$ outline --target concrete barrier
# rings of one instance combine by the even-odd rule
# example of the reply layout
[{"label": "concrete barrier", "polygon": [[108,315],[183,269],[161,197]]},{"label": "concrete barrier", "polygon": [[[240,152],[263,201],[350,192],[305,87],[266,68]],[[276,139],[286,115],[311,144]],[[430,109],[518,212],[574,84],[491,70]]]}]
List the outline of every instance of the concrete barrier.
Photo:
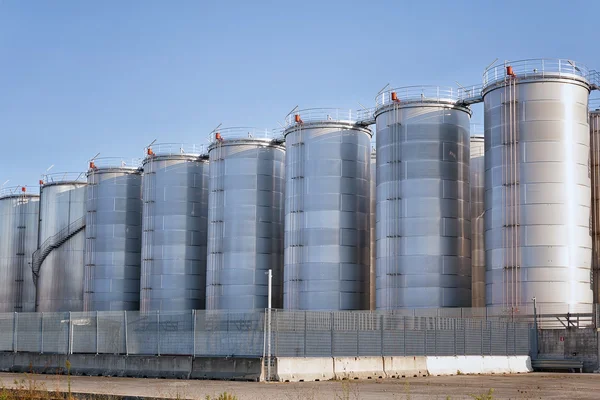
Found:
[{"label": "concrete barrier", "polygon": [[509,368],[511,373],[526,373],[534,371],[531,364],[531,358],[528,356],[509,356],[508,358]]},{"label": "concrete barrier", "polygon": [[385,378],[386,376],[384,371],[383,358],[379,356],[377,357],[335,357],[333,360],[335,378],[339,380],[342,379],[368,379]]},{"label": "concrete barrier", "polygon": [[308,358],[298,357],[279,357],[276,361],[276,380],[283,382],[319,381],[335,379],[334,366],[333,358],[329,357],[312,357]]},{"label": "concrete barrier", "polygon": [[483,356],[482,369],[482,374],[505,374],[511,372],[509,365],[508,356]]},{"label": "concrete barrier", "polygon": [[67,355],[57,354],[45,354],[20,352],[21,353],[14,353],[13,358],[13,365],[10,372],[28,372],[46,374],[64,374],[67,370],[66,362],[68,359]]},{"label": "concrete barrier", "polygon": [[411,357],[407,356],[405,357],[383,357],[384,369],[385,375],[389,378],[414,377],[428,376],[426,357]]},{"label": "concrete barrier", "polygon": [[126,376],[126,361],[125,357],[112,355],[101,354],[97,355],[89,354],[74,354],[69,356],[69,360],[71,364],[71,373],[75,375],[102,376],[115,376],[119,377]]},{"label": "concrete barrier", "polygon": [[237,358],[219,357],[197,357],[193,359],[190,377],[192,379],[211,379],[230,380],[253,381],[258,381],[263,380],[262,358],[256,357],[257,358],[241,357]]},{"label": "concrete barrier", "polygon": [[441,357],[426,357],[426,362],[427,368],[429,375],[438,376],[450,375],[454,375],[458,374],[458,362],[456,357],[449,356],[445,357],[443,356]]},{"label": "concrete barrier", "polygon": [[132,377],[157,378],[184,379],[189,379],[192,368],[192,356],[125,356],[125,376]]},{"label": "concrete barrier", "polygon": [[455,358],[457,367],[457,373],[464,374],[481,374],[483,370],[483,361],[481,356],[457,356],[453,358]]}]

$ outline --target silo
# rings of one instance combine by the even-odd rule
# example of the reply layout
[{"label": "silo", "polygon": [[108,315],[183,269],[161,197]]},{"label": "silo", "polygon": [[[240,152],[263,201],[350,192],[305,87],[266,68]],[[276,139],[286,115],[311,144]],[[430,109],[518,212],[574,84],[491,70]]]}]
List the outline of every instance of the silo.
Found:
[{"label": "silo", "polygon": [[589,112],[590,138],[590,151],[592,202],[592,259],[593,281],[593,300],[594,304],[600,303],[600,109],[596,108]]},{"label": "silo", "polygon": [[175,311],[205,308],[208,183],[208,159],[201,145],[155,144],[146,149],[147,155],[143,162],[142,189],[143,212],[142,227],[142,249],[140,310],[145,311]]},{"label": "silo", "polygon": [[141,169],[137,160],[126,161],[119,158],[97,158],[90,162],[90,167],[87,173],[86,224],[85,232],[86,242],[84,287],[84,311],[110,311],[139,310],[140,292],[142,203],[141,198]]},{"label": "silo", "polygon": [[471,305],[471,266],[469,188],[469,165],[470,109],[457,101],[457,95],[454,89],[424,86],[393,89],[378,95],[376,112],[377,142],[377,263],[376,299],[377,309],[385,310],[401,308],[450,307],[466,307]]},{"label": "silo", "polygon": [[272,307],[281,308],[281,288],[283,257],[283,247],[285,148],[281,139],[271,132],[250,128],[227,128],[210,135],[213,142],[209,148],[210,163],[209,229],[206,300],[207,310],[242,310],[263,309],[268,306],[268,270],[272,269]]},{"label": "silo", "polygon": [[485,307],[485,259],[484,236],[484,220],[485,208],[484,204],[485,186],[484,143],[484,138],[481,134],[480,136],[471,136],[470,145],[470,193],[471,199],[470,203],[471,211],[471,250],[472,272],[472,307]]},{"label": "silo", "polygon": [[22,187],[0,189],[0,312],[35,312],[35,288],[31,272],[31,258],[33,253],[37,248],[37,240],[39,209],[39,195],[33,193],[32,188]]},{"label": "silo", "polygon": [[36,312],[83,311],[83,286],[85,235],[85,174],[71,173],[59,173],[44,176],[40,189],[40,201],[38,243],[38,248],[32,258],[32,268],[37,289],[36,306]]},{"label": "silo", "polygon": [[371,159],[370,200],[370,224],[369,228],[370,232],[370,259],[369,282],[369,287],[368,291],[369,297],[369,310],[376,310],[376,170],[376,150],[372,143]]},{"label": "silo", "polygon": [[371,130],[356,123],[356,116],[352,111],[333,109],[309,109],[298,111],[289,115],[286,122],[285,138],[287,151],[286,164],[286,203],[284,289],[284,308],[303,310],[356,310],[369,308],[369,297],[367,293],[370,265],[370,179]]},{"label": "silo", "polygon": [[568,60],[541,59],[510,62],[488,68],[484,74],[485,158],[485,207],[486,297],[487,305],[516,309],[536,298],[539,313],[591,312],[593,297],[590,282],[592,247],[590,231],[591,185],[589,168],[590,148],[588,117],[588,97],[590,88],[585,67]]}]

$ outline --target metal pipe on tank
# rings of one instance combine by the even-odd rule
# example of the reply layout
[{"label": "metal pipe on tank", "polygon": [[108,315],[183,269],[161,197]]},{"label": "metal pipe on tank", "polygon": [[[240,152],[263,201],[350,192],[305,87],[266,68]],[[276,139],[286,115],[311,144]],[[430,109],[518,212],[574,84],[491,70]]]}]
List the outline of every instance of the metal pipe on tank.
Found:
[{"label": "metal pipe on tank", "polygon": [[485,307],[485,266],[484,225],[485,207],[484,203],[485,189],[484,140],[483,134],[480,136],[471,136],[470,143],[470,194],[471,198],[470,202],[471,212],[471,249],[472,271],[472,307]]}]

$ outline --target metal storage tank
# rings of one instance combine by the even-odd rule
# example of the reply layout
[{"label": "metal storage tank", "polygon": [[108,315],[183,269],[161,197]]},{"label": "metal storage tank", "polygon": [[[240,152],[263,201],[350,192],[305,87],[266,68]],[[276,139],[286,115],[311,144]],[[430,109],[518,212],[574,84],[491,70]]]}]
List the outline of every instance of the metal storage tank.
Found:
[{"label": "metal storage tank", "polygon": [[485,188],[484,139],[483,135],[478,136],[471,136],[470,145],[470,193],[471,199],[470,203],[471,211],[471,250],[472,272],[472,307],[485,307],[485,259],[484,236],[484,220],[485,208],[484,204]]},{"label": "metal storage tank", "polygon": [[[593,300],[594,304],[600,303],[600,108],[594,108],[589,114],[590,136],[590,151],[592,202],[592,259],[593,281]],[[590,100],[590,108],[592,103],[599,103],[598,99],[594,101]]]},{"label": "metal storage tank", "polygon": [[369,282],[368,295],[369,293],[369,310],[376,310],[376,231],[376,154],[376,150],[372,142],[371,160],[370,171],[371,175],[370,184],[370,220],[369,224],[370,236],[370,259]]},{"label": "metal storage tank", "polygon": [[376,298],[377,309],[441,307],[466,307],[471,305],[471,266],[469,188],[469,172],[470,108],[459,103],[456,91],[451,88],[420,86],[389,90],[377,96],[377,108],[375,113],[377,132],[377,266]]},{"label": "metal storage tank", "polygon": [[84,288],[84,311],[110,311],[139,310],[140,293],[142,212],[140,160],[126,160],[119,158],[96,158],[90,162],[90,167],[87,173],[86,226],[85,230],[86,242]]},{"label": "metal storage tank", "polygon": [[33,253],[37,248],[37,241],[39,210],[39,195],[33,193],[32,188],[18,186],[0,190],[0,280],[0,312],[35,312],[35,288],[31,272],[31,258]]},{"label": "metal storage tank", "polygon": [[202,146],[173,144],[155,144],[146,149],[147,155],[143,162],[142,189],[143,212],[142,233],[142,250],[140,307],[142,311],[175,311],[205,308],[206,261],[208,196],[208,159]]},{"label": "metal storage tank", "polygon": [[33,278],[37,288],[36,312],[83,311],[83,286],[85,235],[85,190],[86,182],[84,173],[58,173],[44,176],[40,188],[40,201],[38,243],[38,250],[33,254],[32,261]]},{"label": "metal storage tank", "polygon": [[271,132],[252,128],[227,128],[211,134],[212,143],[209,148],[210,168],[209,226],[206,307],[211,310],[240,310],[263,309],[268,306],[268,270],[272,269],[272,307],[281,308],[281,283],[282,279],[285,170],[285,148],[280,137]]},{"label": "metal storage tank", "polygon": [[328,109],[306,109],[287,115],[285,137],[287,150],[286,165],[286,206],[284,284],[284,308],[304,310],[356,310],[369,308],[369,297],[367,293],[370,265],[370,202],[371,130],[356,122],[356,114],[348,110]]},{"label": "metal storage tank", "polygon": [[590,233],[591,199],[589,164],[590,152],[590,135],[588,123],[588,97],[590,89],[586,68],[569,60],[540,59],[509,62],[488,68],[484,73],[485,149],[485,202],[486,300],[488,305],[515,309],[536,299],[539,311],[544,313],[591,312],[593,299],[590,280],[592,251],[592,241]]}]

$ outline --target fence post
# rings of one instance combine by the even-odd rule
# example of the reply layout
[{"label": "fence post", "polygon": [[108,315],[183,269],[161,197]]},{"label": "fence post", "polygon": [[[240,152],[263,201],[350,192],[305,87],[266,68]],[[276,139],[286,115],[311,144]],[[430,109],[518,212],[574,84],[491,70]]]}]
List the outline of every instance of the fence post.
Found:
[{"label": "fence post", "polygon": [[192,341],[193,347],[192,354],[193,358],[195,358],[196,340],[196,310],[192,310],[192,316],[193,320],[192,329],[193,340]]},{"label": "fence post", "polygon": [[[483,348],[484,344],[482,343],[484,342],[483,337],[483,332],[484,328],[483,327],[484,321],[481,321],[480,328],[481,328],[480,331],[481,349],[481,353],[482,357],[484,355]],[[487,323],[487,319],[485,322]]]},{"label": "fence post", "polygon": [[73,323],[72,319],[71,312],[69,312],[69,320],[68,341],[68,345],[67,354],[72,354],[73,333]]},{"label": "fence post", "polygon": [[360,320],[358,313],[354,313],[354,321],[356,329],[356,343],[357,357],[361,356],[360,355],[359,342],[359,318]]},{"label": "fence post", "polygon": [[128,346],[128,330],[127,315],[127,311],[124,311],[124,324],[125,342],[125,349],[126,355],[129,355]]},{"label": "fence post", "polygon": [[13,350],[15,353],[17,352],[18,344],[17,340],[18,336],[18,314],[16,311],[14,314],[13,333]]},{"label": "fence post", "polygon": [[[437,347],[437,331],[438,327],[439,317],[435,317],[434,324],[434,350],[435,356],[438,356]],[[439,310],[438,308],[438,312],[439,314]]]},{"label": "fence post", "polygon": [[331,325],[331,344],[330,348],[331,352],[331,357],[334,357],[334,313],[332,312],[330,313]]},{"label": "fence post", "polygon": [[304,353],[304,357],[306,357],[306,353],[307,353],[306,349],[307,345],[307,330],[308,332],[307,325],[307,312],[305,309],[304,314]]},{"label": "fence post", "polygon": [[[455,318],[453,321],[453,333],[454,341],[453,339],[454,356],[457,356],[458,351],[457,353],[456,336],[456,326],[458,319]],[[462,314],[462,310],[461,308],[461,312]]]},{"label": "fence post", "polygon": [[403,354],[405,356],[407,356],[406,351],[406,318],[407,317],[403,316]]},{"label": "fence post", "polygon": [[380,317],[380,338],[381,344],[380,342],[381,350],[381,355],[384,356],[384,316],[383,313]]},{"label": "fence post", "polygon": [[41,319],[40,317],[41,322],[40,331],[41,335],[40,336],[41,340],[41,344],[40,353],[43,354],[44,340],[44,332],[43,315],[43,311],[41,314]]},{"label": "fence post", "polygon": [[98,311],[96,311],[96,353],[98,356],[99,352],[99,320]]},{"label": "fence post", "polygon": [[157,355],[160,356],[160,312],[161,311],[157,310]]}]

